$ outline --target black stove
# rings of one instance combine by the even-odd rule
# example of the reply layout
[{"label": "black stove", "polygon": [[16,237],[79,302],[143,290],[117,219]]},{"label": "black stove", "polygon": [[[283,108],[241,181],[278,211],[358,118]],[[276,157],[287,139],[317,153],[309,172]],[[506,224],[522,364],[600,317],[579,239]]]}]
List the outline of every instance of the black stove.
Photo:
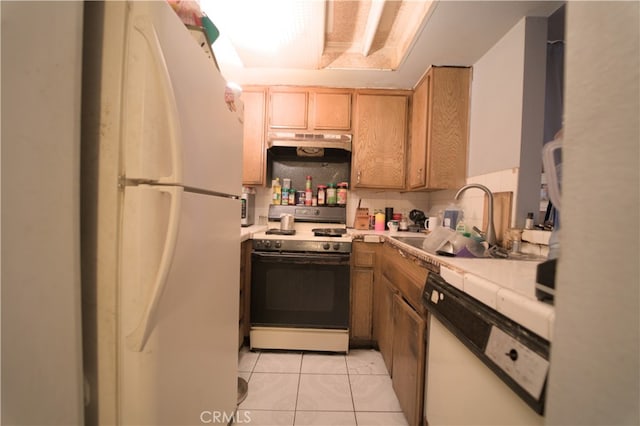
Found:
[{"label": "black stove", "polygon": [[271,228],[265,232],[265,234],[270,235],[284,235],[291,236],[296,234],[295,228],[294,230],[283,230],[276,228]]},{"label": "black stove", "polygon": [[345,235],[346,233],[346,229],[344,228],[315,228],[312,231],[315,237],[341,237]]}]

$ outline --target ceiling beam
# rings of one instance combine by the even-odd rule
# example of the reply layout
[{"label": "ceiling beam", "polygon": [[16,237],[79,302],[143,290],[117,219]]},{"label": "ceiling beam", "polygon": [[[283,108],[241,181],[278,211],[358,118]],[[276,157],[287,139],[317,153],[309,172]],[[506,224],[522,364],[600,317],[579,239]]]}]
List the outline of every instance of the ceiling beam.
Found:
[{"label": "ceiling beam", "polygon": [[362,53],[365,57],[369,55],[375,35],[376,34],[385,4],[386,0],[373,0],[370,5],[367,21],[363,36],[363,42]]}]

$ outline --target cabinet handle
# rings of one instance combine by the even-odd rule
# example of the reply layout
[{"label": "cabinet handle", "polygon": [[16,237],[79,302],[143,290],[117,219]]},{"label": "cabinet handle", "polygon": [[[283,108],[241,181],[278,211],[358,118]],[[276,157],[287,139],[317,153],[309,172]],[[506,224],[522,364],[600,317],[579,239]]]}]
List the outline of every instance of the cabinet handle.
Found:
[{"label": "cabinet handle", "polygon": [[406,259],[407,257],[407,256],[403,251],[399,250],[398,249],[398,254],[399,252],[400,256]]},{"label": "cabinet handle", "polygon": [[361,171],[358,171],[357,174],[357,183],[359,184],[361,180]]}]

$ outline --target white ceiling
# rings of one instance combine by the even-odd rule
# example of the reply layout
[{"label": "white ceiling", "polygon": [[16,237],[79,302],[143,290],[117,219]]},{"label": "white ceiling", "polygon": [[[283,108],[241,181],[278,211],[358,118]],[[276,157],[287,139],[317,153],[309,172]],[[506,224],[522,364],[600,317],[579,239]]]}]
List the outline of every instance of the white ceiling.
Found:
[{"label": "white ceiling", "polygon": [[[296,37],[295,43],[299,46],[283,56],[251,58],[241,48],[231,49],[230,39],[225,36],[225,29],[232,25],[241,32],[253,29],[261,22],[250,18],[261,18],[261,12],[255,8],[256,3],[245,0],[224,0],[242,5],[243,19],[233,25],[224,21],[224,15],[216,12],[213,5],[221,0],[200,0],[202,8],[220,29],[222,37],[212,45],[220,68],[227,80],[243,85],[255,84],[264,85],[294,85],[366,88],[393,88],[412,89],[430,65],[472,65],[521,19],[526,16],[549,16],[562,5],[564,1],[473,1],[439,0],[434,3],[418,31],[418,35],[406,58],[395,71],[357,69],[303,69],[300,63],[300,46],[307,46],[307,50],[317,57],[323,49],[318,47],[319,28],[324,28],[324,2],[317,0],[288,0],[292,2],[312,2],[314,13],[306,18],[306,24]],[[279,2],[283,0],[261,0],[261,4]],[[276,25],[293,28],[295,24],[280,23]],[[238,51],[243,51],[244,58],[240,61]],[[409,0],[422,2],[427,0]]]}]

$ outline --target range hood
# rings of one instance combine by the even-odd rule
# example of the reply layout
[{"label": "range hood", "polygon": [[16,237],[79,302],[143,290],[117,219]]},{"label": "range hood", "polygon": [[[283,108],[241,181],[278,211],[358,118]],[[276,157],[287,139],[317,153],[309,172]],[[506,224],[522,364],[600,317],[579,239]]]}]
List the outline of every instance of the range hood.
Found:
[{"label": "range hood", "polygon": [[321,157],[325,156],[325,150],[351,152],[352,138],[352,134],[331,134],[309,133],[279,132],[269,132],[267,140],[269,151],[295,151],[295,155],[302,157]]}]

